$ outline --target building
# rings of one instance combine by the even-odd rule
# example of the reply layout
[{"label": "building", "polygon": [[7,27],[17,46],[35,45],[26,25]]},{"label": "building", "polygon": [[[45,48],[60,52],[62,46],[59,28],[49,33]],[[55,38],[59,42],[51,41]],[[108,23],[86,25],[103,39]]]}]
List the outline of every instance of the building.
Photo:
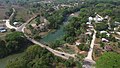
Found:
[{"label": "building", "polygon": [[105,33],[109,38],[110,34],[106,31],[100,31],[100,35],[101,34]]},{"label": "building", "polygon": [[91,17],[87,18],[89,19],[89,23],[90,22],[94,19]]},{"label": "building", "polygon": [[95,22],[98,23],[99,23],[104,20],[104,18],[97,14],[95,18],[94,19]]},{"label": "building", "polygon": [[75,43],[76,46],[77,44],[77,46],[81,44],[80,41],[81,40],[77,40]]},{"label": "building", "polygon": [[19,22],[14,22],[13,25],[17,27],[18,27],[22,24]]},{"label": "building", "polygon": [[106,15],[104,19],[108,19],[109,18],[108,14],[107,17]]},{"label": "building", "polygon": [[104,38],[102,38],[102,42],[108,42],[110,41]]}]

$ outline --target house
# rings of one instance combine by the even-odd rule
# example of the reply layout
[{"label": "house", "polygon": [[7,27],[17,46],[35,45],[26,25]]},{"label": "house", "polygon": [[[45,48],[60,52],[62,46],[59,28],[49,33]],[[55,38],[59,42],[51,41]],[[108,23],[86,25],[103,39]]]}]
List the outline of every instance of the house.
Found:
[{"label": "house", "polygon": [[106,31],[100,31],[100,34],[106,33],[106,34],[109,38],[110,34]]},{"label": "house", "polygon": [[92,17],[89,17],[89,22],[90,22],[94,19]]},{"label": "house", "polygon": [[104,18],[97,14],[95,18],[94,19],[95,22],[98,23],[104,20]]},{"label": "house", "polygon": [[110,41],[104,38],[102,38],[102,42],[108,42]]},{"label": "house", "polygon": [[21,24],[18,22],[14,22],[13,25],[16,25],[14,26]]}]

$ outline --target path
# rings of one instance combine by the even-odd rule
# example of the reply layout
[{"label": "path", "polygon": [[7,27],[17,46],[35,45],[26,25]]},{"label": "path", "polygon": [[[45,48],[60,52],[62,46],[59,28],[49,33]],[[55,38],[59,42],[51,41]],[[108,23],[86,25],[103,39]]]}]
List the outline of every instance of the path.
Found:
[{"label": "path", "polygon": [[94,44],[96,37],[96,33],[97,33],[95,29],[94,30],[93,39],[92,39],[89,51],[87,56],[84,60],[83,68],[91,68],[91,65],[94,64],[95,64],[95,62],[92,58],[92,55],[94,46],[95,42]]},{"label": "path", "polygon": [[[37,15],[35,15],[31,18],[25,23],[19,27],[15,27],[11,25],[10,24],[10,19],[12,18],[9,18],[9,20],[3,20],[7,22],[6,23],[7,28],[14,29],[16,29],[16,31],[19,31],[24,33],[24,34],[27,38],[29,40],[35,44],[36,44],[42,47],[47,49],[47,50],[51,52],[55,55],[60,57],[64,59],[69,59],[69,57],[75,58],[75,54],[70,54],[63,52],[58,51],[51,48],[35,40],[31,38],[27,35],[26,36],[24,29],[25,29],[27,24],[32,21],[36,16],[37,18]],[[14,13],[13,11],[12,15],[13,17],[13,13]],[[13,8],[13,10],[14,10],[14,9]],[[10,15],[10,17],[11,17],[11,16]]]}]

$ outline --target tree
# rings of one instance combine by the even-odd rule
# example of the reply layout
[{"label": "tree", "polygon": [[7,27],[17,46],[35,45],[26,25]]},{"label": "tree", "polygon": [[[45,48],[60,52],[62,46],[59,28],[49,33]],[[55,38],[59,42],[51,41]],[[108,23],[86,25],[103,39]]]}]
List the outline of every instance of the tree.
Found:
[{"label": "tree", "polygon": [[23,33],[19,32],[14,32],[10,33],[6,35],[4,40],[0,40],[0,58],[2,58],[10,54],[16,53],[20,51],[23,51],[27,46],[31,44],[31,42],[29,42],[26,38]]},{"label": "tree", "polygon": [[0,39],[0,58],[2,58],[7,55],[8,51],[7,53],[7,49],[5,45],[6,45],[5,41]]},{"label": "tree", "polygon": [[41,21],[40,22],[40,17],[39,16],[34,20],[38,23],[35,24],[39,25]]},{"label": "tree", "polygon": [[104,48],[105,44],[102,42],[100,42],[100,47]]},{"label": "tree", "polygon": [[73,37],[67,37],[66,40],[66,42],[72,44],[75,40],[75,38]]}]

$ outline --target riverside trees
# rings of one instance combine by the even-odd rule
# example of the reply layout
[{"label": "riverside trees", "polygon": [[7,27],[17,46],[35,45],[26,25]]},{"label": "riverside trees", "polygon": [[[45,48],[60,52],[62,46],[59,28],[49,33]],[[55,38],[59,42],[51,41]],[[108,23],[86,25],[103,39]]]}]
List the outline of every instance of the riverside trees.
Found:
[{"label": "riverside trees", "polygon": [[55,56],[51,53],[46,50],[47,49],[41,48],[41,47],[37,45],[33,45],[33,46],[28,47],[26,51],[25,52],[25,53],[22,57],[17,59],[13,61],[10,61],[7,66],[7,68],[53,68],[51,67],[59,68],[74,67],[76,67],[77,66],[76,61],[75,63],[72,59],[68,60],[64,60]]},{"label": "riverside trees", "polygon": [[26,38],[23,33],[17,32],[13,32],[11,33],[6,35],[4,40],[0,40],[0,58],[2,58],[10,54],[19,52],[20,51],[24,50],[24,48],[26,48],[30,43]]}]

